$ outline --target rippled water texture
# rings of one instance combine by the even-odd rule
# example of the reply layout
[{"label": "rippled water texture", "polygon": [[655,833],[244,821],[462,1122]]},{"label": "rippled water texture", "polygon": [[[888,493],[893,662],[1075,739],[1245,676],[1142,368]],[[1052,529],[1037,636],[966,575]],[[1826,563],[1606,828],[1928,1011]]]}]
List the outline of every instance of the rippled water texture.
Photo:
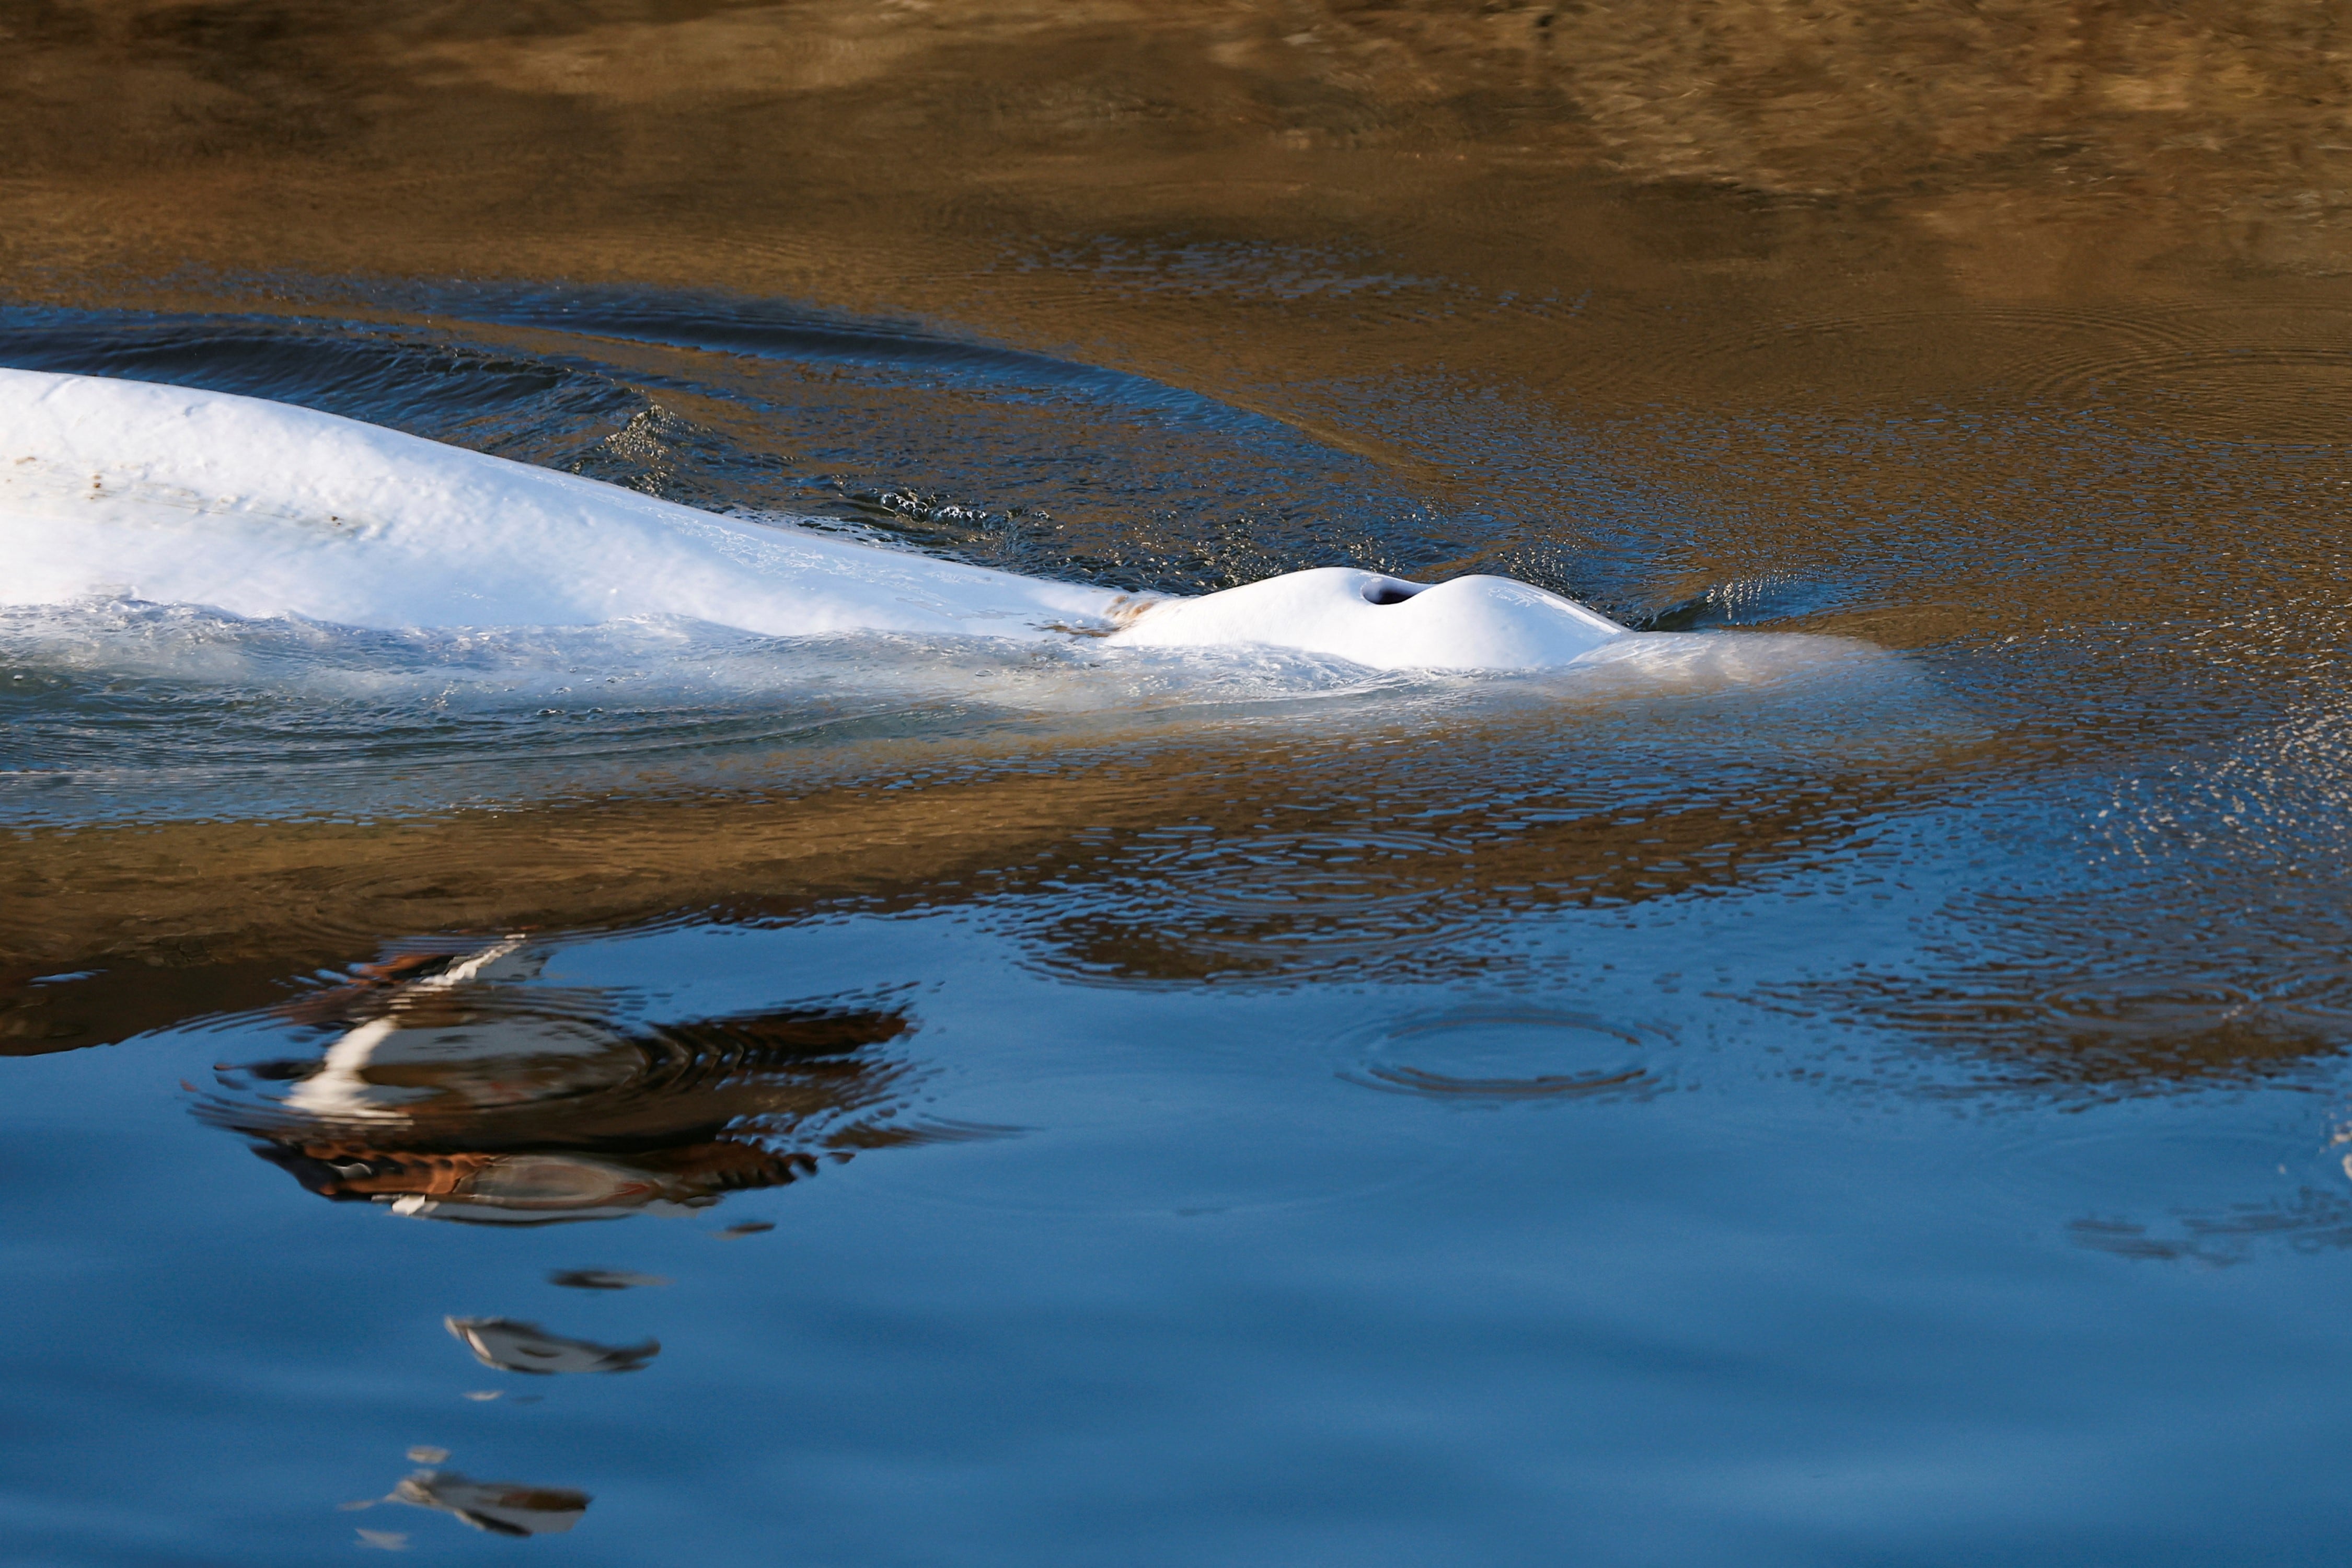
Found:
[{"label": "rippled water texture", "polygon": [[688,622],[377,633],[116,596],[0,616],[0,1158],[9,1194],[0,1562],[313,1564],[353,1552],[614,1563],[2335,1563],[2346,1535],[2352,900],[2346,895],[2346,498],[2352,495],[2352,58],[2320,12],[2281,6],[948,5],[223,6],[64,0],[0,17],[0,362],[278,398],[723,511],[1119,590],[1198,593],[1309,565],[1518,575],[1685,642],[1546,677],[1401,674],[1245,648],[1212,657],[895,637],[761,639]]}]

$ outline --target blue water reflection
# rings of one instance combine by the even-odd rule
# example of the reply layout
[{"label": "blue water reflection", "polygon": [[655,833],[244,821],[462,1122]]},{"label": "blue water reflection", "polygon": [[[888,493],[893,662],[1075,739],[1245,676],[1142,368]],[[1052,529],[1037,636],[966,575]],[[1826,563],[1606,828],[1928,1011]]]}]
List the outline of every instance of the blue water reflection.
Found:
[{"label": "blue water reflection", "polygon": [[[2352,1235],[2328,1082],[2069,1105],[1991,1089],[1968,1069],[1856,1070],[1890,1042],[1721,1001],[1640,955],[1706,950],[1733,983],[1792,962],[1803,930],[1687,909],[1630,924],[1561,914],[1542,924],[1552,978],[1508,986],[1136,988],[1068,983],[1022,961],[1020,930],[982,910],[540,940],[529,972],[483,980],[620,1040],[710,1039],[711,1019],[809,1018],[811,998],[888,997],[904,1028],[828,1048],[897,1071],[884,1120],[990,1135],[866,1139],[809,1178],[596,1224],[450,1225],[401,1203],[323,1203],[239,1148],[218,1107],[267,1099],[214,1063],[332,1057],[353,1005],[322,1026],[319,998],[15,1065],[11,1321],[8,1525],[23,1561],[173,1562],[312,1563],[380,1535],[446,1557],[503,1553],[531,1516],[560,1520],[568,1560],[642,1563],[691,1541],[695,1562],[1095,1562],[1104,1541],[1141,1562],[1478,1561],[2049,1562],[2077,1542],[2137,1563],[2323,1560],[2336,1528],[2348,1352],[2336,1321]],[[488,1072],[492,1049],[458,1044],[461,1087],[362,1107],[447,1149],[509,1112],[543,1146],[578,1110],[582,1141],[793,1137],[761,1100],[757,1069],[635,1067],[630,1092],[543,1069]],[[1364,1072],[1405,1065],[1426,1020],[1567,1016],[1637,1038],[1657,1092],[1514,1096],[1383,1092]],[[562,1346],[658,1347],[630,1376],[517,1376],[444,1323],[518,1321]],[[446,1454],[404,1486],[493,1509],[479,1530],[392,1503],[355,1515],[337,1505],[384,1496],[419,1445]],[[580,1289],[550,1277],[593,1267],[668,1278],[663,1289]]]}]

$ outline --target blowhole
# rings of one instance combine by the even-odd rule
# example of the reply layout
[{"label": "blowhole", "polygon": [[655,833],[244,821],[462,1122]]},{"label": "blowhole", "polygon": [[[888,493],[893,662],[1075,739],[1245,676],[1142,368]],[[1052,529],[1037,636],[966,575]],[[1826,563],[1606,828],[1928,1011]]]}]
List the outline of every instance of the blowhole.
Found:
[{"label": "blowhole", "polygon": [[1387,578],[1381,578],[1364,585],[1361,594],[1366,602],[1375,605],[1391,605],[1404,603],[1423,590],[1422,586]]}]

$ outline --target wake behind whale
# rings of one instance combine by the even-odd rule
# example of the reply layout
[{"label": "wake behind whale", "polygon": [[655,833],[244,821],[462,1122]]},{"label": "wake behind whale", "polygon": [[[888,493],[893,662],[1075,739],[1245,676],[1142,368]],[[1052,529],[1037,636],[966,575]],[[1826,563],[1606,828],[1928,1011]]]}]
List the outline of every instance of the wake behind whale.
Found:
[{"label": "wake behind whale", "polygon": [[1262,646],[1338,658],[1377,669],[1539,669],[1570,665],[1627,635],[1626,628],[1571,600],[1512,580],[1472,575],[1431,586],[1345,567],[1308,570],[1200,597],[1142,595],[1021,575],[830,536],[809,527],[704,512],[588,479],[520,464],[330,415],[243,396],[98,377],[0,369],[0,552],[9,562],[0,604],[56,605],[107,595],[374,629],[595,626],[665,616],[780,637],[865,632],[1044,640],[1101,638],[1107,645],[1177,649]]}]

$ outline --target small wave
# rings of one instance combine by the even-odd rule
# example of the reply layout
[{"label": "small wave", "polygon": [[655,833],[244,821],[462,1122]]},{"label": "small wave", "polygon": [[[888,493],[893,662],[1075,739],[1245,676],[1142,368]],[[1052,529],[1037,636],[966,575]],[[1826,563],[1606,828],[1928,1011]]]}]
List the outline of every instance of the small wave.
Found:
[{"label": "small wave", "polygon": [[1368,1088],[1461,1105],[1493,1105],[1571,1099],[1642,1097],[1657,1092],[1670,1082],[1661,1059],[1664,1039],[1653,1030],[1539,1008],[1457,1011],[1406,1017],[1360,1031],[1342,1043],[1339,1077]]}]

